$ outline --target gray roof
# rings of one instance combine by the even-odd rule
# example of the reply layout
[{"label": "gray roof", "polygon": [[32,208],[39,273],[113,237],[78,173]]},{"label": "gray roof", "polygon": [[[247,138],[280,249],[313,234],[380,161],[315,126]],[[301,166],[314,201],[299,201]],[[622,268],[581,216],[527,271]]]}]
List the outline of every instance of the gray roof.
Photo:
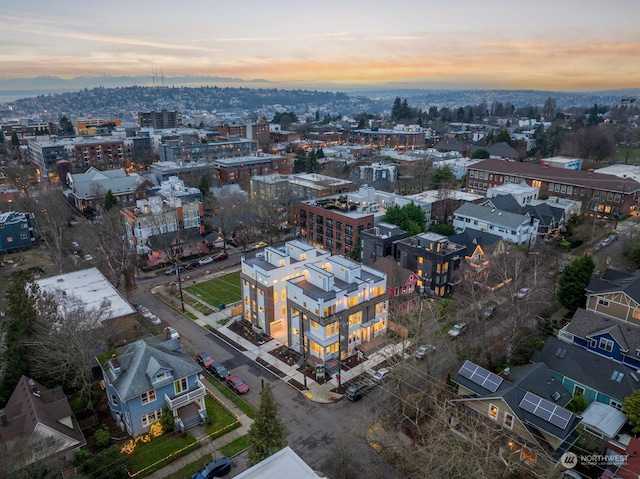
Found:
[{"label": "gray roof", "polygon": [[[534,362],[546,364],[549,369],[561,375],[602,393],[620,402],[638,388],[640,384],[633,379],[632,374],[634,370],[603,356],[598,355],[578,346],[564,342],[556,338],[550,337],[546,342],[541,351],[535,352],[532,358]],[[615,371],[625,374],[619,383],[611,378]],[[566,349],[566,354],[556,354],[559,349]]]},{"label": "gray roof", "polygon": [[514,197],[510,194],[505,194],[503,195],[498,195],[495,197],[488,199],[486,203],[492,204],[496,209],[508,212],[519,214],[522,212],[522,207]]},{"label": "gray roof", "polygon": [[[122,372],[112,382],[123,401],[127,401],[153,389],[157,389],[178,379],[200,373],[202,369],[192,358],[182,352],[180,344],[177,339],[166,340],[164,334],[131,343],[118,349],[117,361]],[[161,383],[152,383],[150,378],[162,369],[171,370],[171,377]]]},{"label": "gray roof", "polygon": [[73,191],[76,197],[81,198],[91,198],[103,195],[110,189],[115,196],[129,194],[138,190],[140,186],[149,181],[146,177],[135,173],[129,174],[123,169],[118,169],[101,171],[92,167],[84,173],[71,175],[73,186]]},{"label": "gray roof", "polygon": [[536,205],[527,205],[522,208],[522,213],[528,214],[538,219],[541,226],[548,226],[554,223],[558,223],[564,216],[564,209],[553,206],[547,203],[543,203]]},{"label": "gray roof", "polygon": [[488,206],[479,205],[467,202],[460,206],[453,214],[474,218],[511,229],[516,229],[522,225],[527,224],[531,221],[529,217],[522,215],[499,210]]},{"label": "gray roof", "polygon": [[471,254],[475,249],[476,245],[480,245],[485,252],[492,247],[502,239],[500,236],[466,227],[463,232],[450,236],[449,240],[455,243],[460,244],[466,247],[466,254]]},{"label": "gray roof", "polygon": [[587,294],[598,294],[614,292],[623,292],[635,301],[640,303],[640,273],[625,273],[608,268],[600,279],[593,279],[586,288]]},{"label": "gray roof", "polygon": [[[521,402],[527,392],[532,393],[543,399],[551,401],[561,407],[567,404],[571,398],[564,387],[553,380],[553,375],[544,363],[512,367],[509,380],[503,379],[496,391],[492,392],[461,375],[459,370],[452,378],[453,381],[472,391],[481,399],[502,398],[534,436],[542,439],[538,431],[542,430],[556,437],[565,441],[559,448],[564,449],[570,445],[574,438],[573,433],[580,420],[575,414],[571,414],[571,419],[565,428],[559,427],[520,407]],[[560,394],[560,398],[556,402],[552,395],[556,392]]]},{"label": "gray roof", "polygon": [[596,313],[579,308],[575,313],[570,323],[565,326],[564,331],[580,338],[587,339],[605,333],[609,333],[623,349],[625,353],[632,352],[633,355],[637,349],[640,349],[640,326],[600,315]]}]

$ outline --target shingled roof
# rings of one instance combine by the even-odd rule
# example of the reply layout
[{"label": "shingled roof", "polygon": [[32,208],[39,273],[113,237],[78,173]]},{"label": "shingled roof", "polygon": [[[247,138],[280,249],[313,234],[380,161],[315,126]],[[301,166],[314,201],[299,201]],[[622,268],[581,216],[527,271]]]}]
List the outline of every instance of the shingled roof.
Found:
[{"label": "shingled roof", "polygon": [[467,202],[454,211],[454,215],[459,215],[477,219],[510,229],[516,229],[526,223],[530,223],[530,218],[523,215],[499,210],[488,206],[477,205],[472,203]]},{"label": "shingled roof", "polygon": [[586,289],[587,295],[599,294],[615,292],[622,292],[640,304],[640,273],[625,273],[611,269],[607,269],[600,279],[592,279]]}]

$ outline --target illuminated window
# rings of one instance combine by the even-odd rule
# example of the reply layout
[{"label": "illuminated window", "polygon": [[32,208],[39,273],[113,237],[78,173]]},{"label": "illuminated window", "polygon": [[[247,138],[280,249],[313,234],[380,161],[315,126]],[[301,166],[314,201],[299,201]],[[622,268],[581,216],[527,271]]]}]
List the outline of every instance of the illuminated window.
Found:
[{"label": "illuminated window", "polygon": [[350,308],[354,307],[358,305],[358,297],[357,295],[348,298],[348,307]]},{"label": "illuminated window", "polygon": [[146,392],[141,395],[141,400],[142,404],[146,404],[150,402],[155,401],[156,397],[156,393],[155,390],[151,390],[147,392]]},{"label": "illuminated window", "polygon": [[174,383],[176,395],[188,389],[188,385],[187,380],[186,378],[182,378]]},{"label": "illuminated window", "polygon": [[382,302],[377,303],[375,307],[375,314],[377,315],[382,313],[386,311],[387,309],[387,305],[386,301],[382,301]]},{"label": "illuminated window", "polygon": [[157,410],[152,412],[145,415],[141,417],[143,427],[146,427],[152,424],[160,419],[162,412],[161,408]]},{"label": "illuminated window", "polygon": [[316,330],[320,329],[319,328],[319,323],[318,323],[315,321],[310,321],[311,328],[312,328]]},{"label": "illuminated window", "polygon": [[363,312],[359,311],[355,313],[350,315],[349,316],[349,327],[355,326],[356,325],[361,324],[362,320],[362,313]]},{"label": "illuminated window", "polygon": [[423,264],[424,259],[423,257],[419,257],[418,259],[418,263],[421,264]]},{"label": "illuminated window", "polygon": [[489,407],[489,417],[494,420],[497,420],[498,416],[498,411],[499,413],[498,407],[492,404],[490,404]]}]

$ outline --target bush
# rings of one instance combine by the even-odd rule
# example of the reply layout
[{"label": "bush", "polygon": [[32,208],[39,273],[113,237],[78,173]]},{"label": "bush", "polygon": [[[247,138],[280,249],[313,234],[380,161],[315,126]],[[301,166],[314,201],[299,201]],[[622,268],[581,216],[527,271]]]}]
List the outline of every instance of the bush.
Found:
[{"label": "bush", "polygon": [[93,438],[97,447],[102,448],[108,447],[111,443],[111,438],[109,430],[105,427],[97,430],[93,433]]},{"label": "bush", "polygon": [[560,243],[560,247],[565,250],[569,251],[571,249],[572,245],[572,243],[568,241],[563,241]]}]

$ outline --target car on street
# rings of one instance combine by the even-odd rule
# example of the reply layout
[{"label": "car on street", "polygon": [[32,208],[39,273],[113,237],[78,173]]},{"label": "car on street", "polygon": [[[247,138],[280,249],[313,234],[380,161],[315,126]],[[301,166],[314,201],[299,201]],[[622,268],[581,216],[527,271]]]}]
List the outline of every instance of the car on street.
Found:
[{"label": "car on street", "polygon": [[85,261],[89,261],[93,260],[93,256],[89,253],[86,253],[83,257]]},{"label": "car on street", "polygon": [[435,352],[436,349],[434,345],[429,344],[425,344],[427,345],[421,345],[416,349],[415,353],[415,357],[418,359],[424,359],[427,355],[427,354],[431,352]]},{"label": "car on street", "polygon": [[348,400],[352,401],[356,401],[360,399],[366,395],[368,388],[365,384],[359,383],[351,383],[347,388],[345,392],[345,396]]},{"label": "car on street", "polygon": [[519,289],[517,293],[516,294],[517,299],[523,299],[529,294],[530,290],[530,288],[525,287],[520,289]]},{"label": "car on street", "polygon": [[152,313],[151,313],[147,316],[145,316],[152,324],[157,325],[161,323],[161,322],[160,318],[156,315]]},{"label": "car on street", "polygon": [[180,269],[181,271],[182,267],[180,266],[173,266],[172,268],[168,269],[165,273],[165,275],[168,275],[177,274]]},{"label": "car on street", "polygon": [[195,268],[199,266],[199,261],[197,260],[194,260],[190,261],[183,267],[188,270],[189,269]]},{"label": "car on street", "polygon": [[208,264],[213,263],[214,259],[210,256],[203,258],[198,261],[198,264],[202,266]]},{"label": "car on street", "polygon": [[383,367],[376,372],[373,377],[373,381],[377,383],[381,382],[391,371],[389,368]]},{"label": "car on street", "polygon": [[494,313],[497,307],[497,305],[495,304],[490,304],[485,308],[483,312],[483,316],[486,318],[490,318]]},{"label": "car on street", "polygon": [[206,352],[202,352],[198,354],[197,353],[196,359],[199,364],[206,368],[208,368],[214,361],[212,357],[207,353]]},{"label": "car on street", "polygon": [[212,375],[218,379],[222,381],[226,381],[230,374],[226,367],[220,363],[216,362],[212,362],[207,368]]},{"label": "car on street", "polygon": [[242,379],[237,376],[231,376],[227,378],[227,383],[231,389],[232,389],[238,394],[244,394],[249,391],[249,387]]},{"label": "car on street", "polygon": [[467,328],[467,324],[463,322],[459,322],[461,323],[457,323],[448,331],[448,335],[453,338],[457,338],[458,337],[465,332]]},{"label": "car on street", "polygon": [[167,327],[163,330],[168,340],[169,339],[179,339],[180,337],[178,331],[171,327]]},{"label": "car on street", "polygon": [[212,259],[214,262],[226,260],[228,257],[228,253],[224,252],[220,252],[218,253],[212,257]]},{"label": "car on street", "polygon": [[261,241],[254,245],[254,249],[258,249],[267,247],[268,245],[268,243]]},{"label": "car on street", "polygon": [[227,475],[230,471],[231,467],[231,463],[229,458],[225,457],[222,457],[210,462],[201,470],[192,475],[192,479],[212,479],[223,476]]}]

